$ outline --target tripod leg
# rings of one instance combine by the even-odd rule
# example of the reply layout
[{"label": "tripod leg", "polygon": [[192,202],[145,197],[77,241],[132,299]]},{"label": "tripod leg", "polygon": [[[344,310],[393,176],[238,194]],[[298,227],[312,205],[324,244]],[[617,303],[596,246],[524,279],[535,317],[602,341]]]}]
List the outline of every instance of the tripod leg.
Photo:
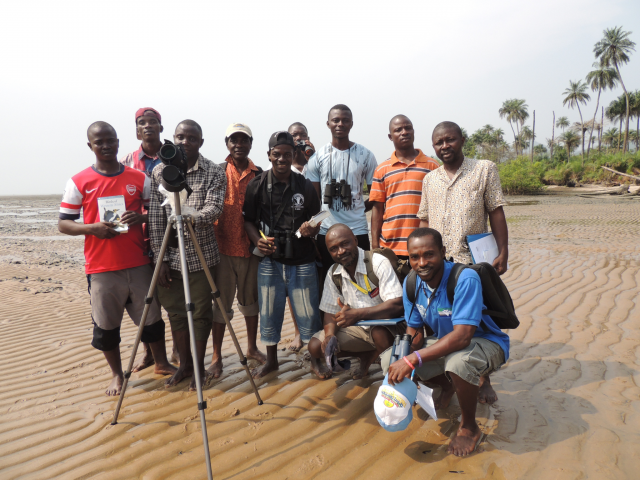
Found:
[{"label": "tripod leg", "polygon": [[[178,232],[179,247],[186,306],[190,340],[198,402],[198,407],[202,428],[203,444],[205,452],[205,459],[208,472],[208,479],[212,480],[212,473],[207,430],[205,415],[206,403],[203,399],[202,388],[201,366],[198,360],[195,336],[193,314],[195,307],[191,301],[189,279],[189,272],[186,257],[183,216],[180,213],[180,203],[179,194],[175,192],[176,202],[176,225]],[[193,244],[197,245],[196,236],[191,232]],[[206,270],[206,263],[201,259],[202,263]]]},{"label": "tripod leg", "polygon": [[192,226],[190,221],[185,221],[195,248],[201,264],[203,267],[206,275],[219,308],[225,321],[226,325],[241,361],[240,362],[243,366],[250,381],[259,405],[263,404],[256,385],[247,364],[247,360],[243,353],[224,307],[220,298],[220,294],[215,284],[210,271],[208,267],[201,249],[198,243]]},{"label": "tripod leg", "polygon": [[137,351],[141,338],[150,306],[152,302],[159,274],[159,270],[167,247],[172,225],[168,223],[154,271],[152,279],[145,303],[145,305],[133,347],[131,357],[127,369],[124,374],[124,380],[111,424],[116,425],[120,410],[131,374]]}]

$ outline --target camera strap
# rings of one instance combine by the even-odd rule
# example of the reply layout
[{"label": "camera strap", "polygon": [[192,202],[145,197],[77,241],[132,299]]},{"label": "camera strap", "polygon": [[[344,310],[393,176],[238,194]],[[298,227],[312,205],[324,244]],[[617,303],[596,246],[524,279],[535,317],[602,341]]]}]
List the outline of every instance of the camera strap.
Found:
[{"label": "camera strap", "polygon": [[[269,201],[270,223],[269,227],[271,231],[275,231],[277,223],[281,217],[286,207],[287,203],[285,200],[286,189],[282,196],[282,200],[274,218],[272,207],[273,205],[273,179],[272,170],[269,170],[267,177],[267,191],[269,194]],[[295,181],[293,172],[291,172],[290,184],[291,196],[291,204],[292,224],[295,222],[295,218],[293,204],[293,196],[295,193]],[[294,226],[292,225],[292,230],[294,230]]]}]

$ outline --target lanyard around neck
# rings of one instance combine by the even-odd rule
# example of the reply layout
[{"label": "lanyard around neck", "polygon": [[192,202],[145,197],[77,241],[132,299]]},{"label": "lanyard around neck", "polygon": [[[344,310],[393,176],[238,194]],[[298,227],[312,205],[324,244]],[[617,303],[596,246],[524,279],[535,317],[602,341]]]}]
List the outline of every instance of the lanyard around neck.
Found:
[{"label": "lanyard around neck", "polygon": [[369,294],[372,290],[371,286],[368,279],[367,275],[365,273],[364,278],[365,283],[366,287],[366,290],[358,285],[357,283],[350,279],[351,283],[361,292],[364,294],[369,295]]},{"label": "lanyard around neck", "polygon": [[426,286],[426,282],[422,281],[422,288],[426,298],[427,296],[428,305],[426,306],[430,306],[430,304],[434,297],[438,289],[438,287],[437,287],[432,291],[431,295],[428,295]]}]

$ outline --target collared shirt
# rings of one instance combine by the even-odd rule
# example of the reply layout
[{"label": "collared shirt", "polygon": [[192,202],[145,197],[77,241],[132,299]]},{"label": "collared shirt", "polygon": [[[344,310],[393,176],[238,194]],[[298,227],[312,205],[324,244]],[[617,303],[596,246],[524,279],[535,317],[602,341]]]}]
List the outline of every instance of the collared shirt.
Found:
[{"label": "collared shirt", "polygon": [[[380,304],[388,300],[401,297],[403,292],[402,287],[388,259],[381,254],[373,253],[372,258],[372,268],[379,280],[379,294],[372,298],[355,287],[350,276],[345,267],[339,264],[333,273],[342,275],[342,296],[339,292],[332,278],[331,268],[326,276],[322,299],[320,305],[320,310],[336,315],[341,309],[337,302],[339,297],[343,304],[347,304],[352,308],[356,309],[372,307]],[[367,271],[364,261],[364,250],[358,247],[358,257],[355,275],[356,283],[362,288],[366,290],[365,276]],[[376,287],[369,281],[371,288]]]},{"label": "collared shirt", "polygon": [[[207,265],[211,267],[219,263],[220,258],[214,230],[213,223],[221,214],[223,209],[226,187],[226,176],[220,167],[200,155],[195,165],[189,169],[186,175],[187,182],[193,191],[185,203],[201,214],[194,217],[193,225],[199,245],[203,252]],[[165,213],[161,204],[165,198],[158,190],[161,181],[164,164],[159,164],[153,171],[151,181],[151,196],[149,212],[150,240],[152,250],[157,259],[161,247],[171,209],[169,203],[164,207]],[[190,272],[203,270],[199,260],[188,230],[185,225],[185,246],[187,263]],[[170,246],[163,260],[169,262],[170,269],[181,270],[179,250]],[[172,236],[176,234],[174,229]]]},{"label": "collared shirt", "polygon": [[[280,182],[273,176],[272,193],[267,193],[271,170],[267,170],[250,181],[247,187],[243,211],[245,221],[252,222],[268,236],[274,236],[276,231],[281,233],[277,236],[283,241],[275,243],[280,245],[280,252],[285,254],[286,236],[285,231],[292,232],[291,242],[293,258],[280,257],[273,260],[286,265],[302,265],[315,261],[315,247],[312,239],[304,237],[298,239],[295,234],[302,224],[320,211],[320,202],[317,194],[311,182],[299,174],[291,172],[290,183]],[[279,218],[277,214],[283,202],[285,206]],[[270,224],[272,214],[275,225]]]},{"label": "collared shirt", "polygon": [[145,153],[141,145],[138,150],[128,154],[124,157],[120,159],[120,163],[131,168],[144,172],[149,178],[154,169],[161,161],[157,154],[152,157]]},{"label": "collared shirt", "polygon": [[438,168],[440,164],[435,160],[425,155],[422,151],[418,149],[418,154],[412,162],[407,164],[399,160],[394,152],[389,159],[379,165],[375,170],[369,200],[384,203],[384,212],[382,230],[380,240],[380,246],[392,249],[396,255],[408,256],[406,241],[410,233],[419,227],[420,220],[416,215],[418,211],[421,199],[421,190],[422,182],[426,174]]},{"label": "collared shirt", "polygon": [[406,294],[406,281],[403,290],[403,300],[407,325],[418,329],[425,325],[429,326],[433,331],[435,336],[439,339],[452,332],[454,325],[471,325],[477,327],[474,333],[474,337],[482,337],[497,344],[503,349],[505,362],[509,357],[509,337],[498,327],[490,316],[481,314],[485,307],[483,303],[481,280],[477,273],[470,269],[465,269],[461,272],[456,285],[453,304],[449,300],[446,287],[453,264],[445,260],[443,276],[439,285],[434,292],[417,276],[416,281],[415,309]]},{"label": "collared shirt", "polygon": [[338,150],[329,143],[316,151],[306,166],[305,175],[311,182],[316,182],[320,183],[321,197],[323,197],[326,185],[331,183],[334,178],[338,185],[342,179],[350,186],[352,199],[350,205],[343,204],[341,197],[333,197],[331,208],[324,202],[321,208],[325,211],[330,211],[331,215],[322,222],[319,233],[324,236],[330,227],[337,223],[342,223],[350,227],[355,235],[368,234],[368,224],[365,212],[363,189],[364,184],[371,185],[377,162],[373,153],[363,146],[356,143],[347,150]]},{"label": "collared shirt", "polygon": [[227,181],[227,187],[224,199],[224,210],[220,216],[214,224],[214,228],[220,253],[230,256],[250,258],[251,254],[249,249],[250,241],[244,228],[244,218],[242,213],[248,184],[257,174],[258,170],[252,161],[248,158],[248,167],[240,174],[235,167],[230,154],[226,159],[227,165],[220,167],[225,169],[225,174]]},{"label": "collared shirt", "polygon": [[470,235],[488,232],[488,213],[505,204],[498,172],[496,164],[488,160],[478,160],[465,158],[453,179],[450,180],[443,166],[424,177],[422,188],[422,198],[417,216],[421,219],[429,222],[429,227],[439,231],[442,236],[447,258],[452,256],[457,263],[473,263],[466,237]]}]

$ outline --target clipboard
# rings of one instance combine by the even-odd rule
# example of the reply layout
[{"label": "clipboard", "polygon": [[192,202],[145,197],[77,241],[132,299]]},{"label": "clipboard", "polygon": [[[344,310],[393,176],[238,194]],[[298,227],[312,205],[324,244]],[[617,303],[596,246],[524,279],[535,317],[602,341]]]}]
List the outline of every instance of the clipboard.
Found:
[{"label": "clipboard", "polygon": [[397,317],[399,318],[387,319],[363,320],[360,321],[354,324],[357,326],[390,326],[395,325],[401,322],[405,321],[404,317]]},{"label": "clipboard", "polygon": [[481,233],[483,234],[469,235],[466,237],[474,264],[486,262],[486,263],[493,264],[493,262],[499,253],[497,244],[493,233]]}]

